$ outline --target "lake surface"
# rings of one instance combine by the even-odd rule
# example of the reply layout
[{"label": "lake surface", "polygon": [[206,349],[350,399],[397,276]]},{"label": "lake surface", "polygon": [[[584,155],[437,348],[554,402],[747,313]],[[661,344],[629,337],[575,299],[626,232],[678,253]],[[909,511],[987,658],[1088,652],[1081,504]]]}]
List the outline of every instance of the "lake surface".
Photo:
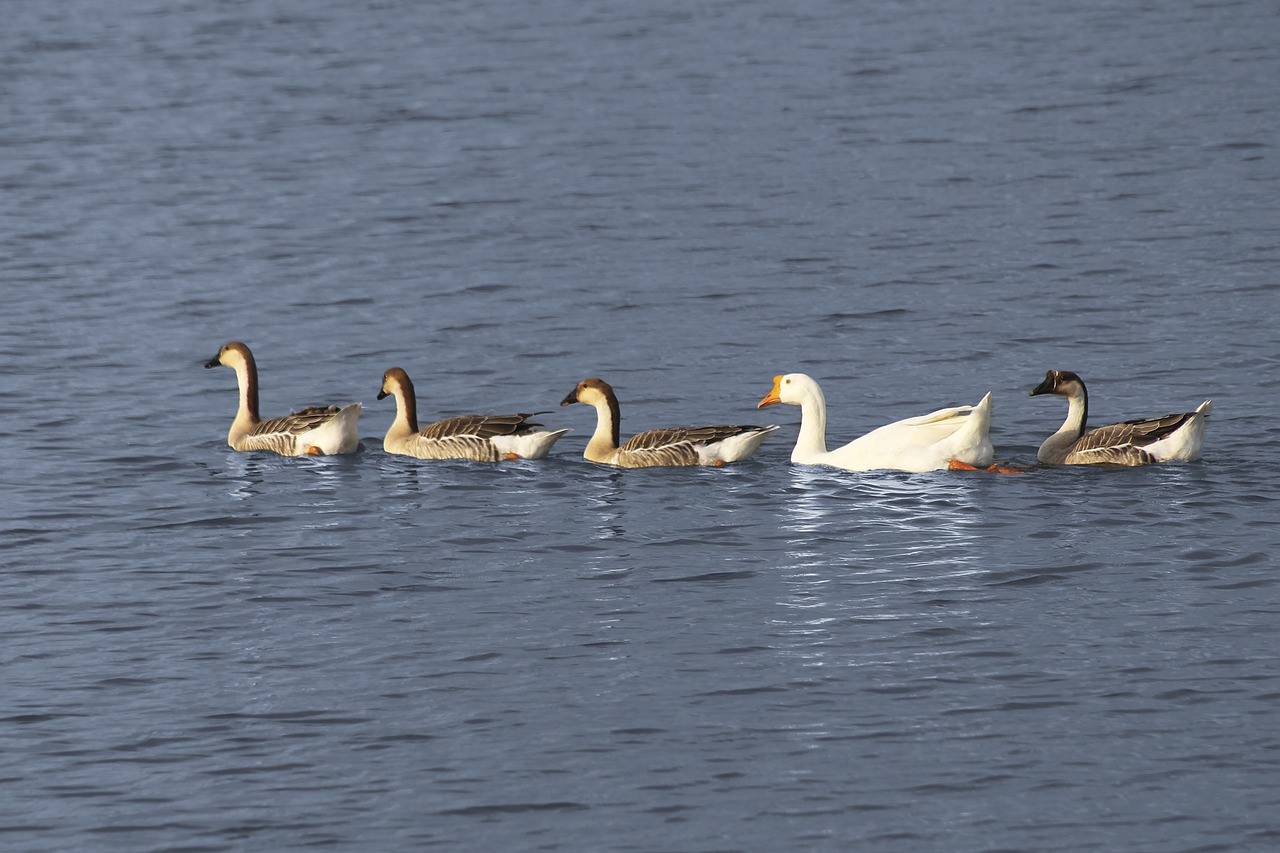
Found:
[{"label": "lake surface", "polygon": [[[1166,4],[732,2],[86,2],[7,4],[0,34],[0,384],[5,402],[0,645],[0,848],[16,851],[465,850],[652,851],[1242,851],[1280,846],[1280,486],[1280,343],[1280,17],[1273,2]],[[1051,367],[1085,376],[1096,425],[1215,403],[1201,462],[1131,470],[1036,469],[1024,475],[852,473],[789,464],[799,410],[755,407],[777,373],[806,371],[826,390],[832,447],[886,422],[994,394],[997,456],[1023,466],[1066,414],[1064,401],[1026,396]],[[580,379],[598,374],[618,388],[625,434],[662,425],[729,422],[782,424],[753,459],[728,468],[613,471],[582,460],[593,412],[556,405]],[[381,452],[393,403],[375,400],[383,371],[398,364],[416,380],[422,417],[525,410],[573,431],[541,462],[421,462]],[[224,442],[236,400],[232,373],[201,367],[229,339],[245,340],[259,358],[264,415],[315,403],[364,402],[359,454],[296,459],[231,452]]]}]

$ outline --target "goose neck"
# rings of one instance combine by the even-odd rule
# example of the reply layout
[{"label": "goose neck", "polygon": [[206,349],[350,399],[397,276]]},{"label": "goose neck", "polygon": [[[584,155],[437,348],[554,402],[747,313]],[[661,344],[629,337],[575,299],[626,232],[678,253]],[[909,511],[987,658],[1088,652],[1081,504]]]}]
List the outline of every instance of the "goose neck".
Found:
[{"label": "goose neck", "polygon": [[1087,392],[1078,390],[1068,395],[1068,412],[1062,427],[1059,431],[1060,434],[1071,434],[1073,441],[1081,437],[1085,431],[1087,422],[1088,410]]},{"label": "goose neck", "polygon": [[827,416],[824,396],[819,388],[811,388],[800,400],[801,414],[801,422],[795,453],[802,454],[826,453],[826,424]]},{"label": "goose neck", "polygon": [[251,426],[260,422],[258,373],[251,356],[246,354],[245,358],[235,364],[235,370],[240,397],[239,408],[236,420]]},{"label": "goose neck", "polygon": [[610,394],[601,396],[593,402],[597,415],[597,425],[585,451],[588,459],[605,456],[617,450],[620,440],[620,411],[616,397]]},{"label": "goose neck", "polygon": [[1036,457],[1041,461],[1050,464],[1061,464],[1070,452],[1072,447],[1083,435],[1086,429],[1088,409],[1087,394],[1080,389],[1066,395],[1068,402],[1068,413],[1061,427],[1043,442]]},{"label": "goose neck", "polygon": [[402,426],[408,433],[417,433],[419,429],[415,387],[407,375],[402,377],[400,383],[394,388],[397,412],[396,417],[396,426]]}]

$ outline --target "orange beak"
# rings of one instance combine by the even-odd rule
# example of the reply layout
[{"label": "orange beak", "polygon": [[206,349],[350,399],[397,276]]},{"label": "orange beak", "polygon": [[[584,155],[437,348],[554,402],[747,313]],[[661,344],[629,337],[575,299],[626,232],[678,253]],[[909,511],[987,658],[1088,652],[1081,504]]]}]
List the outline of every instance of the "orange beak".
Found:
[{"label": "orange beak", "polygon": [[780,396],[780,384],[783,376],[779,375],[774,377],[772,389],[758,404],[757,409],[782,402]]}]

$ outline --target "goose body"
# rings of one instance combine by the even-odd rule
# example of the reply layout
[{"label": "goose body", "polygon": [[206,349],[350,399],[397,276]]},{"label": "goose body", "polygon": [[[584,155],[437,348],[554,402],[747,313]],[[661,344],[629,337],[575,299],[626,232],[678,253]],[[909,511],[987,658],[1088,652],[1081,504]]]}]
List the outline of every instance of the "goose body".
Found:
[{"label": "goose body", "polygon": [[421,459],[464,459],[486,462],[494,462],[505,459],[539,459],[546,455],[558,439],[570,430],[549,431],[538,429],[541,425],[530,421],[532,415],[525,413],[502,415],[468,415],[449,418],[432,423],[420,429],[417,420],[416,395],[413,383],[403,369],[395,367],[385,372],[378,400],[394,394],[396,401],[396,417],[384,438],[383,447],[387,453],[410,456]]},{"label": "goose body", "polygon": [[610,385],[598,378],[582,380],[561,402],[562,407],[577,402],[593,406],[597,413],[597,426],[585,450],[584,458],[593,462],[627,468],[682,466],[716,466],[745,459],[757,450],[766,437],[779,427],[775,425],[763,426],[721,425],[659,428],[640,433],[620,445],[620,411],[616,395]]},{"label": "goose body", "polygon": [[801,407],[801,427],[790,461],[797,464],[825,465],[852,471],[889,470],[921,472],[957,467],[986,467],[994,461],[994,451],[989,436],[992,397],[989,392],[976,406],[957,406],[884,425],[838,448],[828,451],[826,444],[826,409],[825,398],[819,384],[807,374],[792,373],[775,377],[772,390],[759,402],[759,408],[783,402]]},{"label": "goose body", "polygon": [[357,423],[362,408],[358,402],[340,408],[336,406],[311,406],[285,416],[263,420],[259,414],[258,374],[252,353],[246,345],[236,340],[223,345],[216,356],[205,364],[206,369],[225,365],[236,372],[240,398],[238,411],[228,434],[228,445],[238,451],[265,450],[288,456],[344,454],[354,452],[358,446]]},{"label": "goose body", "polygon": [[1061,428],[1042,443],[1037,455],[1040,462],[1048,464],[1105,464],[1133,467],[1172,461],[1193,461],[1199,458],[1206,422],[1212,410],[1211,400],[1206,400],[1193,411],[1166,415],[1162,417],[1134,420],[1103,426],[1086,432],[1088,405],[1087,389],[1078,375],[1070,371],[1050,371],[1030,395],[1056,394],[1068,399],[1068,414]]}]

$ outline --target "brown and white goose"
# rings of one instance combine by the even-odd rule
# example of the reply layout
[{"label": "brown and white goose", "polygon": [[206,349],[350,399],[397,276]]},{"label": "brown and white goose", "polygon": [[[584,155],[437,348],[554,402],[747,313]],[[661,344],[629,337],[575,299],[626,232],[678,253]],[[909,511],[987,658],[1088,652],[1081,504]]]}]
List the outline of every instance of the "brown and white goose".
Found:
[{"label": "brown and white goose", "polygon": [[721,425],[659,428],[637,434],[620,446],[620,408],[613,388],[601,379],[592,377],[581,381],[561,402],[562,407],[577,402],[593,406],[597,413],[597,425],[583,455],[589,461],[626,468],[681,466],[717,466],[747,458],[756,451],[765,438],[779,427],[775,425],[761,426]]},{"label": "brown and white goose", "polygon": [[334,406],[311,406],[285,416],[262,420],[259,413],[258,375],[254,357],[246,345],[236,340],[223,345],[216,356],[206,363],[205,368],[224,366],[232,368],[236,373],[240,398],[238,411],[228,434],[228,444],[237,451],[265,450],[288,456],[344,454],[354,452],[358,446],[357,424],[361,408],[360,403],[353,403],[341,408]]},{"label": "brown and white goose", "polygon": [[1062,427],[1042,444],[1037,458],[1045,464],[1107,464],[1119,466],[1140,466],[1170,461],[1193,461],[1199,458],[1206,421],[1212,410],[1211,400],[1206,400],[1193,411],[1166,415],[1162,417],[1132,420],[1100,427],[1087,432],[1088,398],[1084,382],[1074,372],[1049,370],[1043,382],[1030,391],[1030,395],[1056,394],[1068,399],[1068,414]]},{"label": "brown and white goose", "polygon": [[441,420],[420,429],[418,425],[416,395],[414,385],[404,370],[397,366],[385,371],[378,400],[394,394],[397,408],[396,417],[384,438],[383,447],[387,453],[410,456],[421,459],[464,459],[486,462],[494,462],[506,459],[539,459],[546,455],[558,439],[570,430],[566,429],[551,431],[538,429],[541,425],[531,421],[532,414],[522,413],[503,415],[466,415]]}]

